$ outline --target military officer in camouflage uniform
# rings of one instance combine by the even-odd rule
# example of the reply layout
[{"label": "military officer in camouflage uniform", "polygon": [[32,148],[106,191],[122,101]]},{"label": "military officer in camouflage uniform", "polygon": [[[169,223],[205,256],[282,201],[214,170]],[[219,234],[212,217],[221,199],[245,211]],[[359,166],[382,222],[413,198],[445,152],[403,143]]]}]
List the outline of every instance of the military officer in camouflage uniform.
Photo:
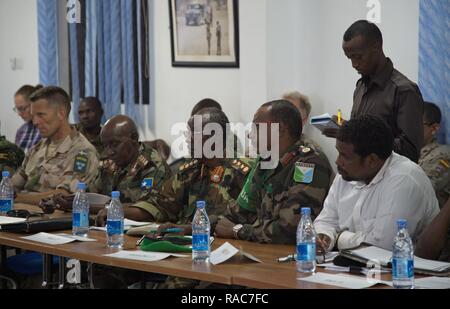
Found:
[{"label": "military officer in camouflage uniform", "polygon": [[121,203],[133,203],[146,198],[150,191],[150,186],[155,190],[161,187],[162,183],[170,177],[170,169],[167,164],[160,156],[156,150],[143,144],[139,144],[139,135],[134,121],[128,117],[123,115],[118,115],[107,121],[101,131],[101,137],[105,150],[106,159],[100,162],[99,174],[95,180],[89,186],[89,191],[100,193],[106,195],[110,195],[112,191],[121,191]]},{"label": "military officer in camouflage uniform", "polygon": [[[237,198],[242,188],[246,178],[251,169],[252,160],[237,160],[218,157],[206,159],[202,150],[201,157],[190,159],[180,167],[178,172],[165,182],[160,190],[154,189],[147,199],[124,209],[125,217],[136,221],[173,222],[168,224],[164,224],[159,228],[178,227],[183,229],[183,234],[191,234],[191,224],[196,208],[196,201],[201,200],[206,201],[206,209],[213,229],[219,217],[224,214],[230,201]],[[224,133],[228,119],[222,111],[212,108],[206,108],[199,112],[196,117],[200,117],[203,127],[210,123],[215,123],[220,125]],[[169,277],[161,287],[166,288],[184,288],[197,286],[200,282],[193,280]],[[195,136],[199,136],[198,132],[194,132],[194,116],[188,122],[189,128],[187,140],[193,155],[195,151],[193,147]],[[132,279],[137,277],[128,271],[126,276],[116,276],[116,280],[123,281],[122,286],[132,283]],[[96,218],[99,225],[104,225],[106,218],[106,212],[101,211]],[[200,146],[202,147],[207,140],[213,136],[201,134]],[[227,136],[224,135],[224,144]]]},{"label": "military officer in camouflage uniform", "polygon": [[[138,221],[169,222],[187,225],[185,233],[190,234],[190,225],[196,209],[196,200],[206,200],[206,209],[213,225],[217,222],[217,217],[224,214],[229,201],[237,198],[242,188],[247,175],[251,168],[251,160],[237,160],[221,158],[208,159],[204,157],[190,159],[184,164],[180,166],[179,171],[163,184],[161,189],[154,188],[149,197],[125,209],[125,217]],[[229,120],[222,111],[216,109],[208,108],[202,110],[198,115],[205,126],[209,123],[219,123],[224,130]],[[188,139],[188,144],[193,145],[194,134],[193,129],[194,115],[189,122],[190,133]],[[102,212],[98,218],[98,222],[103,223],[106,214]],[[212,136],[202,135],[202,144]],[[194,148],[190,147],[192,154]]]},{"label": "military officer in camouflage uniform", "polygon": [[100,100],[95,97],[85,97],[80,103],[78,111],[79,119],[79,123],[75,125],[75,128],[86,137],[91,144],[96,148],[101,160],[103,157],[103,145],[100,138],[101,124],[101,120],[103,116],[104,112]]},{"label": "military officer in camouflage uniform", "polygon": [[[24,152],[21,148],[14,144],[8,141],[4,136],[0,136],[0,172],[6,170],[10,172],[10,175],[13,175],[16,169],[20,167],[24,158]],[[1,181],[1,176],[0,179]]]},{"label": "military officer in camouflage uniform", "polygon": [[43,139],[31,149],[26,156],[21,168],[15,174],[12,179],[16,192],[27,190],[18,194],[15,202],[39,205],[40,200],[58,193],[67,194],[75,192],[79,181],[90,183],[96,177],[98,162],[97,152],[84,136],[70,126],[68,119],[71,107],[69,97],[65,91],[58,87],[45,87],[34,93],[30,98],[34,125],[38,128]]},{"label": "military officer in camouflage uniform", "polygon": [[311,207],[313,217],[317,216],[321,210],[331,184],[332,172],[330,165],[325,161],[312,149],[303,145],[300,139],[302,131],[300,113],[290,102],[282,100],[265,103],[256,113],[253,121],[257,129],[258,137],[258,154],[262,153],[260,141],[264,134],[270,133],[261,129],[261,124],[268,124],[272,128],[273,124],[279,124],[279,161],[274,169],[263,169],[262,164],[264,160],[260,159],[251,173],[237,201],[231,204],[225,218],[221,219],[216,228],[215,232],[218,237],[229,238],[234,238],[265,243],[276,243],[295,244],[296,231],[300,216],[300,207]]},{"label": "military officer in camouflage uniform", "polygon": [[438,144],[436,139],[436,135],[440,128],[441,118],[441,112],[438,106],[432,103],[426,102],[424,106],[423,125],[424,123],[424,143],[426,145],[422,148],[419,163],[431,181],[441,208],[449,198],[450,194],[450,146]]}]

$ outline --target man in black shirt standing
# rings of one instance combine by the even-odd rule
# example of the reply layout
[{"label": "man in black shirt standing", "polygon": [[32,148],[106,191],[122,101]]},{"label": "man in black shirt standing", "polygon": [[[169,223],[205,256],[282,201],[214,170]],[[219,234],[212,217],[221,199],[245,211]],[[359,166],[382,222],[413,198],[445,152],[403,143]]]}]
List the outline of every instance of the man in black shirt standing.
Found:
[{"label": "man in black shirt standing", "polygon": [[[358,80],[354,94],[353,104],[351,119],[367,114],[377,116],[386,122],[390,127],[395,138],[394,143],[394,151],[409,158],[417,164],[420,154],[420,150],[423,145],[423,126],[422,119],[424,102],[418,86],[394,68],[391,60],[384,55],[383,48],[383,38],[380,30],[376,25],[365,20],[359,20],[350,26],[344,35],[342,47],[347,58],[351,60],[353,66],[362,77]],[[330,137],[335,137],[334,133],[328,130],[323,133]]]}]

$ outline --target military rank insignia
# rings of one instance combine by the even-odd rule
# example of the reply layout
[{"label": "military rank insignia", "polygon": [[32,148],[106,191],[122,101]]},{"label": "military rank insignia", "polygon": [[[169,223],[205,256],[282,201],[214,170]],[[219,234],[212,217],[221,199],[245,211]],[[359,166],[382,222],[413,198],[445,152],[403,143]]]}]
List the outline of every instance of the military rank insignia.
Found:
[{"label": "military rank insignia", "polygon": [[309,184],[313,182],[314,172],[315,168],[315,164],[310,164],[301,162],[297,162],[295,166],[295,170],[293,178],[295,182],[300,183]]},{"label": "military rank insignia", "polygon": [[82,174],[86,172],[88,164],[88,159],[86,153],[82,152],[80,152],[75,158],[75,160],[73,170],[76,173],[80,173]]},{"label": "military rank insignia", "polygon": [[211,173],[211,177],[210,178],[211,182],[215,183],[217,184],[221,182],[225,171],[225,169],[223,166],[219,166],[215,168],[214,169]]},{"label": "military rank insignia", "polygon": [[153,188],[153,184],[154,180],[153,178],[147,178],[143,179],[141,183],[141,187],[143,190],[148,189],[146,190],[151,190]]}]

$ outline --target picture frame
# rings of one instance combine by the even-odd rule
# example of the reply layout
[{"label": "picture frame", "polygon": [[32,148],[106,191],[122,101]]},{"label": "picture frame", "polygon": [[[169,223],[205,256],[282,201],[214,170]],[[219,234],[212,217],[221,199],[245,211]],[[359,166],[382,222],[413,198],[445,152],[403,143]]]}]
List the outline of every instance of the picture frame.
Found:
[{"label": "picture frame", "polygon": [[172,59],[172,66],[177,67],[202,67],[239,68],[239,47],[238,0],[169,0]]}]

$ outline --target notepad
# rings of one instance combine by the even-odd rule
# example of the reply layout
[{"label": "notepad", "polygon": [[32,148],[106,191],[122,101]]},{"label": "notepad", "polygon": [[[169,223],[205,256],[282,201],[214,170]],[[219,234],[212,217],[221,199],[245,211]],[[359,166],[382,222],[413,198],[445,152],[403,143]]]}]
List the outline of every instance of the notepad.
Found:
[{"label": "notepad", "polygon": [[[386,267],[391,267],[392,252],[381,248],[365,244],[362,244],[359,248],[349,249],[343,250],[339,253],[343,256],[355,260],[359,262],[365,263],[370,260],[375,260],[379,261],[380,265]],[[450,263],[425,259],[414,256],[414,271],[417,273],[434,275],[441,276],[450,273]]]},{"label": "notepad", "polygon": [[328,113],[320,115],[316,116],[310,118],[310,124],[314,126],[320,130],[321,131],[328,128],[333,129],[339,129],[340,127],[333,119]]}]

